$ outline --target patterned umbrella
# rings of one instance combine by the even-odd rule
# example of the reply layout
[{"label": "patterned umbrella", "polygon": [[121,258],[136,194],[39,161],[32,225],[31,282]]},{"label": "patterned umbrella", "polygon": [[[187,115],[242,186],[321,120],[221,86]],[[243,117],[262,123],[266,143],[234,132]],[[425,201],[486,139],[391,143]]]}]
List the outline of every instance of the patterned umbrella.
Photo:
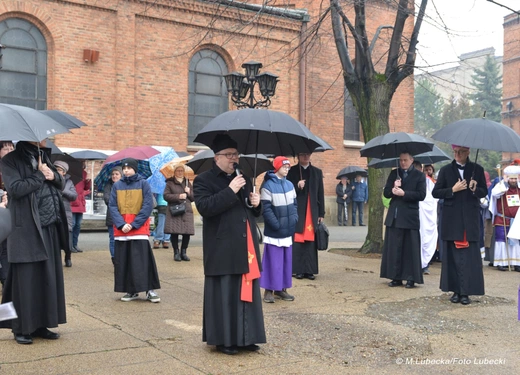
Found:
[{"label": "patterned umbrella", "polygon": [[[108,163],[104,162],[102,169],[96,177],[94,181],[97,187],[98,191],[102,192],[106,184],[111,177],[111,170],[116,166],[121,166],[122,162],[121,159],[117,161]],[[143,178],[147,178],[151,176],[152,172],[150,168],[150,164],[148,160],[138,160],[138,174],[142,176]]]},{"label": "patterned umbrella", "polygon": [[163,194],[166,184],[165,178],[160,171],[161,167],[165,164],[174,159],[178,157],[178,155],[172,147],[154,146],[152,147],[157,149],[160,153],[148,159],[150,164],[150,168],[153,174],[147,179],[151,187],[152,192],[158,194]]}]

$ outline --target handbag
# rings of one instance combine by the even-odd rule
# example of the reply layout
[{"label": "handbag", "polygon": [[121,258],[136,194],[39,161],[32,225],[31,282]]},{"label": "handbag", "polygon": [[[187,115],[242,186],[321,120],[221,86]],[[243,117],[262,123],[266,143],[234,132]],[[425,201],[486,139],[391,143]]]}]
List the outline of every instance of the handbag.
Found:
[{"label": "handbag", "polygon": [[173,205],[169,206],[170,214],[175,217],[175,216],[179,216],[184,214],[186,211],[186,202],[183,202],[176,205]]},{"label": "handbag", "polygon": [[317,249],[321,251],[322,250],[327,250],[328,248],[329,235],[329,231],[325,224],[322,222],[317,225],[316,232],[316,237]]}]

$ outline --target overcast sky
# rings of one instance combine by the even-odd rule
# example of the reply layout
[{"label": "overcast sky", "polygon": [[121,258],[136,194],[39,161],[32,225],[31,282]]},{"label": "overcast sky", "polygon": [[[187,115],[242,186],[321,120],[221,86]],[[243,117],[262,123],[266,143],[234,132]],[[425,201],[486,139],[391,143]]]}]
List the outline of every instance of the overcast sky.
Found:
[{"label": "overcast sky", "polygon": [[[429,0],[426,10],[427,16],[424,21],[419,35],[418,55],[416,61],[417,66],[433,65],[456,61],[461,54],[491,47],[495,47],[497,57],[503,55],[503,17],[513,12],[486,0]],[[493,0],[516,10],[520,10],[520,0]],[[417,9],[421,0],[415,0]],[[439,70],[439,66],[432,69]],[[448,31],[443,28],[447,27]]]}]

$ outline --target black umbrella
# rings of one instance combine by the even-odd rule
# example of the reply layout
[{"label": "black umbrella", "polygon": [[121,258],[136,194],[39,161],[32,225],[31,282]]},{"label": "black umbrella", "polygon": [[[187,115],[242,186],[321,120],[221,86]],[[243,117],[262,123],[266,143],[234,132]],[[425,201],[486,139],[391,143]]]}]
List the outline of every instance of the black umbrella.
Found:
[{"label": "black umbrella", "polygon": [[351,179],[357,175],[360,175],[367,178],[368,174],[366,170],[360,167],[356,166],[350,166],[343,168],[338,174],[336,178],[337,180],[341,179],[341,177],[345,176]]},{"label": "black umbrella", "polygon": [[69,170],[67,172],[70,176],[71,181],[76,185],[78,183],[83,180],[83,163],[75,158],[65,154],[51,154],[51,160],[53,163],[58,160],[66,162],[69,166]]},{"label": "black umbrella", "polygon": [[6,104],[0,104],[0,132],[2,139],[9,140],[15,140],[39,142],[54,135],[69,132],[69,130],[51,118],[41,113],[37,110],[28,107]]},{"label": "black umbrella", "polygon": [[70,157],[71,156],[77,159],[86,160],[104,160],[109,156],[105,154],[104,153],[90,150],[82,150],[84,151],[79,151],[70,153]]},{"label": "black umbrella", "polygon": [[483,118],[476,118],[474,119],[466,119],[454,122],[445,126],[432,135],[432,139],[449,144],[453,144],[470,148],[516,153],[520,152],[520,136],[512,129],[502,124]]},{"label": "black umbrella", "polygon": [[229,111],[221,114],[210,121],[197,135],[194,141],[211,146],[216,135],[226,133],[238,143],[238,151],[243,154],[255,154],[259,153],[273,155],[295,155],[299,153],[312,153],[317,147],[322,146],[304,125],[287,114],[282,112],[264,109],[248,109]]},{"label": "black umbrella", "polygon": [[45,145],[46,143],[46,147],[51,149],[51,153],[52,155],[57,154],[63,154],[63,153],[52,141],[48,140],[46,140]]},{"label": "black umbrella", "polygon": [[[419,162],[423,164],[433,164],[442,161],[449,160],[451,159],[446,153],[436,146],[434,146],[433,150],[425,153],[414,156],[414,160]],[[398,166],[398,158],[384,159],[373,158],[368,165],[368,167],[377,168],[375,169],[384,168],[392,168]]]},{"label": "black umbrella", "polygon": [[520,136],[510,128],[502,124],[484,118],[467,119],[456,121],[445,126],[432,135],[432,139],[445,143],[477,149],[475,163],[477,162],[479,149],[516,153],[520,152]]},{"label": "black umbrella", "polygon": [[395,158],[399,157],[401,153],[406,152],[412,155],[416,155],[431,151],[434,145],[433,142],[419,135],[401,132],[394,133],[389,133],[374,138],[367,143],[359,150],[362,157],[378,158],[381,159]]},{"label": "black umbrella", "polygon": [[[255,164],[255,155],[240,155],[239,164],[244,175],[251,177],[256,177],[262,173],[273,169],[273,166],[270,160],[264,155],[258,153],[257,157],[256,176],[254,176]],[[205,150],[203,151],[199,151],[186,165],[193,169],[195,174],[199,174],[213,167],[214,153],[212,150]]]},{"label": "black umbrella", "polygon": [[53,119],[68,129],[74,129],[79,128],[86,125],[84,122],[73,116],[65,112],[58,110],[41,110],[40,112],[49,117]]}]

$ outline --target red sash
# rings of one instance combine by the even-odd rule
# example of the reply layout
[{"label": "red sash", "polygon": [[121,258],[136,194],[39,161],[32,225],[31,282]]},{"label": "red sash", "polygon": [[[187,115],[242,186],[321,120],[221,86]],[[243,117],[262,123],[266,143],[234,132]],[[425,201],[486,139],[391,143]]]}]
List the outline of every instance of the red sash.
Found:
[{"label": "red sash", "polygon": [[305,220],[305,225],[302,233],[295,233],[294,237],[294,241],[300,243],[307,241],[313,242],[315,239],[315,233],[310,206],[310,196],[308,195],[306,211]]},{"label": "red sash", "polygon": [[253,280],[260,277],[260,272],[257,258],[250,228],[248,220],[246,223],[247,229],[247,247],[249,268],[249,272],[242,275],[241,294],[241,300],[247,302],[252,302],[253,296]]},{"label": "red sash", "polygon": [[464,248],[468,248],[469,247],[469,243],[466,238],[466,231],[464,231],[464,236],[462,241],[454,241],[455,247],[458,249]]}]

